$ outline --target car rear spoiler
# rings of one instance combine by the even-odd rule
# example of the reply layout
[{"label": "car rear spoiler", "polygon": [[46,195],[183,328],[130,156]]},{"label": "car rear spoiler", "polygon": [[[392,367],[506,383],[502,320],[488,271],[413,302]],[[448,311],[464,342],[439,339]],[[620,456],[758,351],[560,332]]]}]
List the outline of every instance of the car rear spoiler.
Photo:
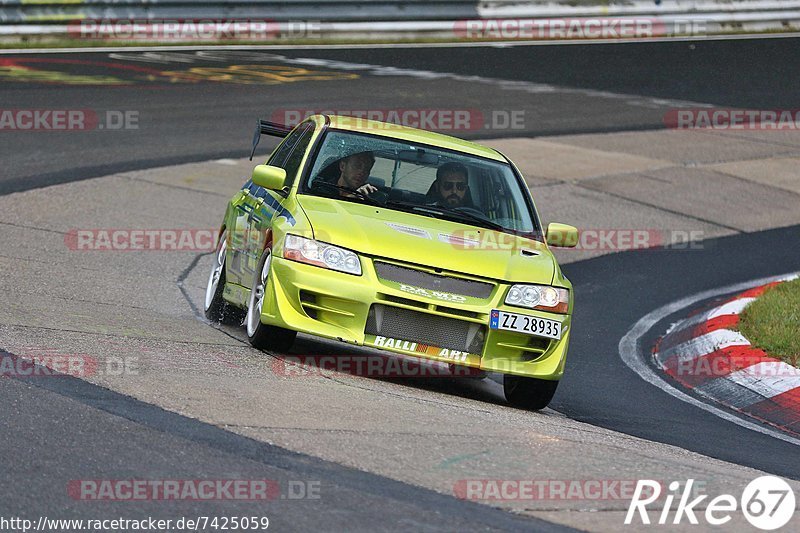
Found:
[{"label": "car rear spoiler", "polygon": [[261,135],[267,135],[284,138],[292,131],[293,127],[278,123],[276,123],[264,120],[258,120],[254,135],[250,160],[252,161],[257,147],[260,141]]}]

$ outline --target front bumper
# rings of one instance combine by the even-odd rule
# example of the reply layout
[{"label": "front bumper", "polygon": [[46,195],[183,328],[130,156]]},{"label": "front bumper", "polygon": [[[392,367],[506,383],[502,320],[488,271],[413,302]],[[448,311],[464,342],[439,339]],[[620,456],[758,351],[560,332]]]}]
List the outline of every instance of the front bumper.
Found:
[{"label": "front bumper", "polygon": [[[397,284],[379,278],[370,259],[362,256],[363,276],[354,276],[276,257],[272,259],[272,271],[261,322],[308,334],[408,355],[457,364],[487,371],[513,374],[557,381],[562,376],[570,336],[571,316],[511,307],[502,303],[509,284],[497,283],[488,298],[469,298],[466,303],[438,300],[400,290]],[[499,309],[562,322],[562,337],[557,341],[514,332],[489,329],[491,309]],[[447,328],[464,332],[466,336],[448,335]],[[376,317],[377,313],[390,318],[382,324]],[[405,325],[398,325],[397,316],[403,317]],[[383,334],[388,329],[392,335]]]}]

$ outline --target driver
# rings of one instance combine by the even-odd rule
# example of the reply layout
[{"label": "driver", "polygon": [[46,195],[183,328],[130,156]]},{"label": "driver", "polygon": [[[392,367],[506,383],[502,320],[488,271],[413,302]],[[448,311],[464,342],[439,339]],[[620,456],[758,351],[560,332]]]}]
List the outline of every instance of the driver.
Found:
[{"label": "driver", "polygon": [[433,198],[437,205],[448,208],[467,207],[472,207],[469,191],[468,176],[468,170],[463,164],[455,162],[449,162],[441,166],[437,169],[436,178],[432,186],[432,191]]},{"label": "driver", "polygon": [[[330,178],[319,177],[318,180],[353,190],[365,195],[368,195],[378,190],[374,185],[367,183],[371,170],[375,163],[375,157],[371,151],[365,151],[356,153],[341,159],[338,164],[339,172],[338,178],[334,176]],[[328,196],[351,198],[356,196],[344,190],[336,190],[331,187],[322,187],[318,192],[323,195]],[[315,179],[315,184],[311,187],[316,189],[317,184]]]}]

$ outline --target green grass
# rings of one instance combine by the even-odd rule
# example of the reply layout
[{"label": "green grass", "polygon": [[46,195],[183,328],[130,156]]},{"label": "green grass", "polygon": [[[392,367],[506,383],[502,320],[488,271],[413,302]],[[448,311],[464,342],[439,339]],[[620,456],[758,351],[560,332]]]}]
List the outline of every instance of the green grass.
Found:
[{"label": "green grass", "polygon": [[760,297],[746,308],[740,317],[739,330],[751,343],[755,347],[762,349],[770,355],[794,366],[800,366],[800,279],[782,283],[768,290]]}]

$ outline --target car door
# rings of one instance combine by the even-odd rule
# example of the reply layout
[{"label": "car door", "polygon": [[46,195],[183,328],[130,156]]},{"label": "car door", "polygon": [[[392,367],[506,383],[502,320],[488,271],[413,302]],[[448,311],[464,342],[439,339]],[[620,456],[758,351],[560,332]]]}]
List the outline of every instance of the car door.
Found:
[{"label": "car door", "polygon": [[[279,192],[265,189],[250,182],[248,190],[248,197],[242,207],[247,210],[247,226],[245,248],[246,252],[242,256],[242,285],[249,288],[253,282],[260,258],[265,246],[266,236],[276,213],[280,213],[285,197]],[[285,184],[289,186],[294,182],[300,169],[300,164],[313,136],[314,124],[310,122],[304,122],[293,130],[269,160],[267,164],[286,169],[287,176]]]}]

